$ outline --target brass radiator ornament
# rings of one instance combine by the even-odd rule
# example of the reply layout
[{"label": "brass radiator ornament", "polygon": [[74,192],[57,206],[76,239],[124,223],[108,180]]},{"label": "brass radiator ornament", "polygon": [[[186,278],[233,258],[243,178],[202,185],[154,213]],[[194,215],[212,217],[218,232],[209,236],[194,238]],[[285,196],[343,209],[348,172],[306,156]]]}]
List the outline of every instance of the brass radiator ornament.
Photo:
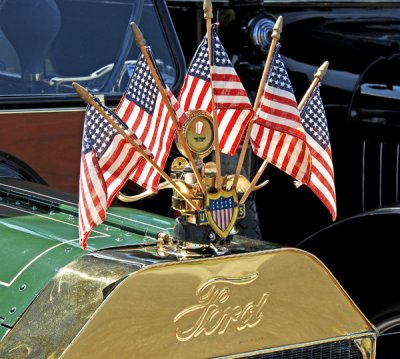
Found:
[{"label": "brass radiator ornament", "polygon": [[[208,248],[211,254],[225,254],[227,250],[224,246],[229,243],[231,237],[235,232],[235,224],[237,220],[245,218],[245,204],[239,204],[239,200],[250,186],[250,182],[245,176],[240,176],[237,186],[233,187],[234,174],[226,175],[221,178],[221,190],[216,190],[216,162],[204,162],[204,158],[210,155],[214,149],[212,121],[210,114],[202,110],[192,110],[187,112],[188,120],[183,127],[183,137],[187,146],[183,146],[178,137],[175,144],[183,157],[176,157],[171,165],[171,178],[179,188],[181,192],[185,193],[201,210],[196,210],[191,207],[178,191],[173,190],[172,199],[172,208],[181,214],[176,221],[173,240],[178,244],[179,250],[169,237],[167,241],[164,235],[160,241],[162,252],[168,249],[168,251],[182,257],[197,256],[197,251],[206,256]],[[201,177],[202,184],[198,183],[187,157],[187,152],[185,148],[190,150]],[[149,191],[135,196],[126,196],[119,192],[118,197],[121,201],[127,202],[141,199],[154,193]],[[166,181],[159,186],[159,190],[171,187]],[[201,184],[206,188],[206,194],[202,195]]]},{"label": "brass radiator ornament", "polygon": [[[183,129],[184,138],[194,158],[206,190],[205,196],[201,194],[200,186],[197,182],[190,165],[184,159],[175,161],[172,166],[173,178],[177,181],[182,181],[186,187],[188,194],[199,206],[200,210],[194,211],[186,205],[183,198],[174,190],[172,201],[172,207],[181,213],[181,218],[177,222],[176,234],[179,240],[205,244],[218,242],[223,243],[227,240],[238,218],[244,218],[245,214],[244,205],[239,205],[238,200],[239,193],[232,186],[232,181],[226,176],[222,178],[222,186],[220,190],[216,190],[216,166],[214,162],[204,163],[203,159],[213,151],[214,147],[212,123],[211,117],[206,111],[198,110],[188,111],[188,120]],[[204,226],[203,236],[186,236],[186,227],[191,225]],[[185,156],[184,148],[177,139],[177,149]],[[183,235],[178,231],[183,230]]]},{"label": "brass radiator ornament", "polygon": [[[175,143],[182,156],[172,161],[170,178],[164,176],[167,181],[159,184],[158,190],[172,188],[172,208],[180,214],[176,219],[173,238],[161,235],[159,242],[161,255],[173,254],[184,259],[189,256],[224,254],[229,251],[229,244],[236,233],[235,224],[246,216],[245,203],[250,194],[266,185],[268,181],[257,183],[269,162],[295,178],[296,185],[309,184],[312,165],[311,146],[307,144],[305,131],[300,116],[300,111],[307,107],[328,67],[328,62],[323,63],[314,76],[314,80],[298,106],[294,97],[289,80],[278,53],[280,34],[282,30],[282,17],[278,18],[271,35],[272,41],[256,99],[252,107],[240,80],[227,56],[218,57],[224,50],[216,33],[215,27],[211,25],[212,13],[211,1],[206,0],[204,4],[204,16],[207,22],[207,32],[190,65],[186,76],[189,77],[192,70],[197,80],[209,84],[201,88],[203,92],[207,89],[208,95],[200,94],[199,87],[188,89],[183,86],[178,100],[185,116],[179,115],[174,105],[167,98],[165,89],[155,70],[152,71],[160,91],[166,99],[176,131]],[[248,144],[251,139],[254,152],[265,160],[252,181],[240,174]],[[238,163],[235,173],[221,176],[220,151],[233,156],[242,141],[242,146]],[[284,107],[277,109],[278,113],[289,113],[282,115],[270,115],[283,117],[269,129],[265,121],[270,123],[268,110],[270,94],[284,98]],[[133,35],[145,58],[149,56],[143,36],[136,24],[131,23]],[[152,194],[152,191],[148,190],[140,194],[129,196],[120,193],[116,196],[123,202],[136,201]],[[266,145],[267,140],[258,135],[254,138],[254,131],[265,132],[264,127],[276,138],[275,144]],[[283,81],[279,85],[283,90],[276,88],[269,82],[276,72],[282,72],[278,80],[272,78],[272,82]],[[192,92],[196,101],[190,100],[189,106],[185,101],[185,92]],[[235,122],[245,111],[249,111],[247,117]],[[265,154],[267,147],[275,147],[272,154]],[[214,161],[204,162],[213,153]],[[209,105],[205,106],[204,101],[210,96]],[[231,119],[226,113],[239,110],[243,112],[232,112]],[[263,154],[256,153],[255,148],[263,150]],[[229,63],[228,67],[213,62]],[[148,59],[148,67],[153,68],[152,62]],[[230,148],[223,147],[230,141]]]}]

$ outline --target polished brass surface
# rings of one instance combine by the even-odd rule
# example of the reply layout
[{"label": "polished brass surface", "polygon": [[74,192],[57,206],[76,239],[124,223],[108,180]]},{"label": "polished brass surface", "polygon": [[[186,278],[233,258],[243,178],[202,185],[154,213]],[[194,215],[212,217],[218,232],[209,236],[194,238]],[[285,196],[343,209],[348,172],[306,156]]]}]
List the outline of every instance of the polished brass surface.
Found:
[{"label": "polished brass surface", "polygon": [[178,157],[174,159],[171,165],[171,171],[174,172],[178,172],[182,171],[189,162],[183,157]]},{"label": "polished brass surface", "polygon": [[[283,352],[291,350],[300,349],[304,349],[311,346],[318,346],[325,345],[331,343],[344,342],[353,341],[356,345],[360,342],[368,341],[371,343],[376,343],[376,335],[372,333],[365,333],[361,334],[357,333],[357,334],[348,335],[340,337],[330,339],[326,340],[320,340],[312,342],[284,346],[277,348],[259,350],[242,353],[235,354],[231,354],[226,356],[222,356],[214,357],[214,359],[226,359],[247,358],[252,356],[256,356],[267,355],[273,353],[276,355],[279,355]],[[375,359],[375,350],[372,352],[366,352],[364,348],[359,347],[362,359]],[[314,359],[318,359],[321,357],[318,351],[314,357],[309,353],[304,356],[304,358]],[[340,354],[342,354],[341,358],[346,356],[350,357],[348,352],[345,351]],[[285,358],[289,358],[289,354],[287,352]]]},{"label": "polished brass surface", "polygon": [[304,346],[310,343],[354,336],[376,336],[376,331],[347,295],[331,274],[317,258],[305,252],[294,249],[277,249],[267,251],[221,257],[153,265],[133,273],[116,288],[100,306],[62,356],[63,359],[76,358],[202,358],[230,356],[234,354],[257,351],[271,351],[290,346]]},{"label": "polished brass surface", "polygon": [[[246,191],[250,186],[250,181],[245,177],[241,175],[240,174],[236,187],[236,191],[238,195],[240,195],[246,192]],[[228,175],[224,177],[223,182],[223,187],[225,187],[228,191],[232,189],[232,187],[234,179],[234,175]]]},{"label": "polished brass surface", "polygon": [[[177,196],[179,196],[180,195],[176,194],[172,198],[172,207],[176,210],[180,211],[186,215],[195,213],[192,209],[183,198]],[[201,198],[193,198],[193,202],[197,203],[200,206],[204,205],[203,204],[203,199]]]},{"label": "polished brass surface", "polygon": [[363,356],[362,358],[365,359],[375,359],[376,345],[376,340],[372,340],[372,338],[368,337],[366,338],[360,338],[356,340],[356,342]]},{"label": "polished brass surface", "polygon": [[87,255],[73,262],[59,271],[54,278],[40,294],[0,344],[0,359],[17,359],[58,358],[86,322],[101,304],[113,285],[130,273],[143,267],[143,263],[125,263],[94,256]]},{"label": "polished brass surface", "polygon": [[[212,119],[209,113],[205,111],[201,110],[191,110],[187,112],[189,120],[185,123],[183,131],[185,139],[189,149],[192,153],[194,157],[199,157],[204,158],[212,152],[213,148],[213,136]],[[177,146],[180,152],[185,156],[187,156],[184,151],[182,146],[177,139]]]}]

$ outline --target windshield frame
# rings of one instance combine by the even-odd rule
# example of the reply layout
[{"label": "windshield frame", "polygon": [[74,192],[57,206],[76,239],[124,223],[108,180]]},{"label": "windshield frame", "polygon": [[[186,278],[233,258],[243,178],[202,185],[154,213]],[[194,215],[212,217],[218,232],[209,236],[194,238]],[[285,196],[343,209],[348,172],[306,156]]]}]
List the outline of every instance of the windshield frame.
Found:
[{"label": "windshield frame", "polygon": [[[141,5],[147,4],[149,9],[151,4],[151,12],[155,11],[154,16],[158,18],[158,24],[151,26],[159,26],[160,30],[164,35],[165,43],[165,47],[169,53],[168,61],[174,72],[173,80],[168,84],[174,94],[178,92],[183,82],[186,65],[182,50],[176,33],[165,1],[161,0],[136,0]],[[65,92],[57,93],[10,93],[0,94],[0,109],[5,110],[9,109],[13,110],[22,107],[36,108],[51,107],[70,107],[82,103],[80,98],[73,90],[69,93]],[[109,91],[117,77],[120,76],[121,70],[125,65],[126,59],[129,59],[132,64],[137,59],[127,58],[130,49],[137,45],[134,43],[129,21],[126,25],[126,30],[121,43],[119,51],[113,67],[110,72],[111,76],[99,91],[93,91],[96,95],[104,98],[109,104],[116,104],[123,94],[125,90],[125,86],[121,86],[120,91]],[[133,6],[131,20],[140,24],[140,15],[143,9]],[[123,70],[127,72],[126,79],[130,76],[132,69],[127,68]],[[140,52],[138,48],[134,51]],[[153,46],[150,42],[148,45]]]}]

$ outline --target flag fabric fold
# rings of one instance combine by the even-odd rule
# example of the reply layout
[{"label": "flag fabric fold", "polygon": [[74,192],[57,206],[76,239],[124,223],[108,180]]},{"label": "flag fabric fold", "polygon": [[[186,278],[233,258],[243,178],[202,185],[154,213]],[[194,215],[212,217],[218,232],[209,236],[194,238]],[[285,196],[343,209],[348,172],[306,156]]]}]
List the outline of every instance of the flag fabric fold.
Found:
[{"label": "flag fabric fold", "polygon": [[[152,75],[149,67],[143,54],[140,54],[126,90],[117,107],[116,112],[129,127],[152,153],[154,157],[154,161],[160,168],[164,169],[175,135],[176,130],[166,105]],[[142,161],[132,173],[130,179],[134,182],[147,189],[157,192],[161,176],[153,166],[146,161]],[[186,115],[180,107],[176,99],[168,87],[165,85],[161,76],[158,76],[165,90],[170,102],[177,116],[178,122],[182,123],[186,121]],[[158,74],[160,73],[152,54],[150,47],[147,47],[148,54]]]},{"label": "flag fabric fold", "polygon": [[251,142],[254,153],[258,156],[274,165],[297,180],[299,183],[307,184],[311,175],[311,154],[307,143],[305,131],[302,124],[298,107],[290,80],[283,62],[279,53],[279,42],[275,50],[259,106],[256,110],[255,120],[252,127],[251,136]]},{"label": "flag fabric fold", "polygon": [[205,35],[189,65],[184,82],[178,97],[180,103],[185,111],[200,109],[212,114],[212,95],[214,95],[214,100],[218,121],[218,131],[220,151],[226,154],[234,155],[242,139],[249,121],[253,115],[253,109],[247,94],[219,38],[216,28],[216,24],[212,24],[211,34],[211,69],[212,77],[210,80],[210,71],[207,34]]},{"label": "flag fabric fold", "polygon": [[312,164],[310,181],[307,185],[317,196],[324,204],[332,216],[332,219],[335,220],[337,215],[336,198],[336,194],[334,178],[334,172],[332,160],[332,154],[329,134],[325,111],[320,93],[320,84],[314,90],[301,112],[301,118],[306,134],[307,141],[311,150],[312,160]]},{"label": "flag fabric fold", "polygon": [[[103,116],[96,108],[88,104],[85,114],[80,168],[79,191],[79,238],[81,247],[87,250],[87,239],[93,228],[102,223],[106,217],[106,211],[115,196],[127,181],[132,172],[142,160],[142,156]],[[126,132],[126,127],[120,119],[97,99],[97,104]],[[134,135],[130,134],[131,139],[148,155],[152,155]]]}]

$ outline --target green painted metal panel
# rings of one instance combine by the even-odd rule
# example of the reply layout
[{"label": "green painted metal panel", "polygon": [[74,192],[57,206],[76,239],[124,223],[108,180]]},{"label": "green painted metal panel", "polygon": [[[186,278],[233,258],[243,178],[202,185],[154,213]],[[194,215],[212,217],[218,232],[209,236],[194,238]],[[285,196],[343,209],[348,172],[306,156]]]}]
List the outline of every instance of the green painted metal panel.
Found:
[{"label": "green painted metal panel", "polygon": [[8,191],[5,196],[0,189],[0,327],[3,332],[5,327],[12,327],[34,299],[54,275],[66,265],[77,258],[86,254],[103,249],[117,247],[155,244],[158,232],[172,233],[174,223],[173,219],[154,215],[127,207],[116,207],[109,208],[105,222],[93,230],[88,240],[89,248],[86,252],[79,247],[78,230],[78,211],[75,203],[54,200],[50,202],[45,198],[22,194],[16,190]]},{"label": "green painted metal panel", "polygon": [[8,332],[9,330],[9,329],[5,327],[0,325],[0,343],[2,340]]}]

